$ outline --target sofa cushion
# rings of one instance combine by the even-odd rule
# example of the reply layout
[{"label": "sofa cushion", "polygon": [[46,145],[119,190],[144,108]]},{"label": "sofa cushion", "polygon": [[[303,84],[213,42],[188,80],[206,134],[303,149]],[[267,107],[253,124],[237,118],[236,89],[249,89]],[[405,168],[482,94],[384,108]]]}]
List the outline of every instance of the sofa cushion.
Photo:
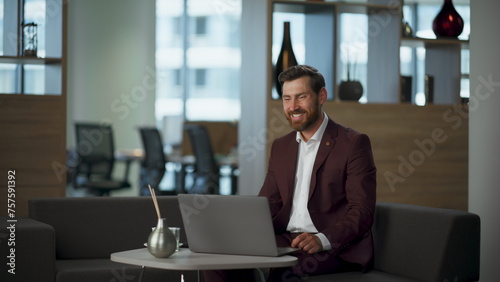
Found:
[{"label": "sofa cushion", "polygon": [[375,251],[374,269],[381,271],[391,273],[422,281],[477,281],[479,277],[479,260],[480,220],[477,215],[462,211],[409,205],[393,203],[377,203],[374,225],[372,229],[374,237]]},{"label": "sofa cushion", "polygon": [[[94,197],[90,198],[64,198],[34,199],[29,201],[29,217],[50,225],[55,229],[57,259],[109,258],[111,253],[144,247],[152,227],[156,226],[157,218],[153,203],[150,197],[121,197],[103,198]],[[160,196],[158,200],[162,216],[166,218],[168,226],[181,226],[181,241],[185,240],[184,230],[176,196]]]}]

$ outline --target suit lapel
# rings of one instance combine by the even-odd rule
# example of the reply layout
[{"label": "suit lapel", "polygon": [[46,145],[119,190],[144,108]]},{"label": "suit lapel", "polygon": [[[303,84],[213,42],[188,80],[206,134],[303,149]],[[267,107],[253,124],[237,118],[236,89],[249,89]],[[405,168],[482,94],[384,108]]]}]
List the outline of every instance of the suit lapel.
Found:
[{"label": "suit lapel", "polygon": [[317,172],[328,156],[335,144],[335,138],[337,135],[337,126],[330,118],[327,127],[323,135],[321,142],[319,146],[312,173],[310,186],[309,193],[309,199],[310,199],[316,187],[317,179]]}]

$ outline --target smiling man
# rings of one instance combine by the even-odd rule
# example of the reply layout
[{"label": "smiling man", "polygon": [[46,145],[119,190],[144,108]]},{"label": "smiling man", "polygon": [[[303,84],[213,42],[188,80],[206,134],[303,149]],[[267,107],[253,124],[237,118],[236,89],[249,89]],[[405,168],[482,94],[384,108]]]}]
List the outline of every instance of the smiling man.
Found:
[{"label": "smiling man", "polygon": [[353,270],[366,271],[372,267],[373,259],[373,243],[370,229],[373,222],[376,194],[376,170],[368,136],[334,122],[322,109],[327,97],[324,77],[314,68],[303,64],[289,68],[279,75],[279,79],[282,84],[284,113],[294,131],[274,141],[271,150],[267,175],[259,195],[269,199],[278,246],[288,246],[297,247],[302,250],[293,254],[299,258],[299,264],[291,268],[271,269],[269,281],[286,281],[291,278]]},{"label": "smiling man", "polygon": [[[294,131],[275,140],[272,145],[267,174],[259,195],[268,197],[278,247],[293,247],[301,249],[291,254],[298,258],[298,264],[290,268],[276,268],[270,270],[268,281],[297,281],[308,276],[347,271],[368,271],[373,265],[373,241],[370,229],[373,222],[376,196],[376,170],[368,136],[334,122],[322,109],[327,97],[324,78],[315,68],[304,65],[291,67],[280,74],[279,79],[282,84],[284,113]],[[249,270],[204,271],[205,281],[254,281],[253,272]]]}]

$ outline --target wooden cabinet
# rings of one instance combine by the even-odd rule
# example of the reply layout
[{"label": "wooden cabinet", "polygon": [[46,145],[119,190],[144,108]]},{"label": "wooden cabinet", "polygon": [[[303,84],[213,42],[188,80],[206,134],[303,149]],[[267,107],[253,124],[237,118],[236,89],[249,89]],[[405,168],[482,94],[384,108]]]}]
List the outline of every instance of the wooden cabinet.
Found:
[{"label": "wooden cabinet", "polygon": [[[67,1],[38,0],[34,1],[0,1],[3,5],[1,26],[3,41],[0,58],[0,131],[3,135],[0,139],[0,173],[5,177],[0,189],[1,195],[15,194],[15,216],[28,215],[27,203],[30,198],[64,196],[66,189],[66,28]],[[34,12],[30,18],[39,21],[38,32],[39,43],[37,56],[23,56],[20,23],[26,20],[22,18],[23,12],[27,17],[29,11]],[[7,201],[1,201],[0,206],[0,216],[7,213]],[[7,172],[15,172],[15,181],[7,185]]]}]

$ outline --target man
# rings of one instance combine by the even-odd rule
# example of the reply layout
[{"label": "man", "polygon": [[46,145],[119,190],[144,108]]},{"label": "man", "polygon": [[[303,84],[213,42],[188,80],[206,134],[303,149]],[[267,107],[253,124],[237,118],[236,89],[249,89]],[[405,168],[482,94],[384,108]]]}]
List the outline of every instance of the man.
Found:
[{"label": "man", "polygon": [[[298,257],[299,262],[295,267],[270,269],[269,281],[295,281],[301,277],[352,270],[368,271],[371,267],[373,259],[373,243],[370,229],[373,221],[376,193],[376,172],[369,138],[365,135],[335,123],[321,109],[327,98],[324,77],[314,67],[300,65],[289,68],[279,75],[279,80],[282,84],[284,114],[295,131],[275,140],[272,145],[267,174],[259,195],[268,197],[278,246],[283,247],[291,246],[302,249],[292,254]],[[217,271],[204,273],[207,281],[252,281],[252,272],[241,270],[236,271]]]},{"label": "man", "polygon": [[324,77],[314,67],[300,65],[289,68],[279,75],[279,80],[282,84],[284,114],[295,131],[275,140],[272,145],[267,174],[259,195],[269,199],[278,245],[297,247],[302,250],[294,254],[299,258],[299,264],[289,269],[273,269],[270,274],[270,281],[285,281],[290,277],[322,274],[357,269],[365,271],[371,267],[373,259],[373,243],[370,229],[373,222],[376,194],[376,172],[369,138],[365,135],[335,123],[321,109],[327,98]]}]

